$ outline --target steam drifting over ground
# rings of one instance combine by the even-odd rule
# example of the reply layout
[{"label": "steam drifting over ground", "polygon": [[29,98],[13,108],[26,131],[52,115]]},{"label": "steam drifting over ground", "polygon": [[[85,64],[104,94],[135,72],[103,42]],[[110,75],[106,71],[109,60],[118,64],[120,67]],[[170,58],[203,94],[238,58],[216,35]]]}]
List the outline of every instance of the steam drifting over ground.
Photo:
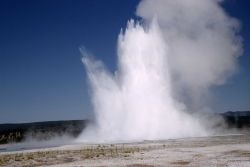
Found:
[{"label": "steam drifting over ground", "polygon": [[237,33],[239,23],[234,19],[226,15],[217,0],[178,0],[174,1],[170,0],[144,0],[139,3],[136,14],[142,18],[142,24],[138,23],[134,20],[130,20],[125,31],[120,33],[118,40],[118,70],[114,73],[109,72],[101,62],[90,57],[85,49],[81,49],[83,56],[83,61],[86,68],[91,88],[91,94],[95,118],[95,122],[84,131],[80,138],[82,141],[87,140],[96,141],[125,140],[160,139],[208,135],[210,131],[198,118],[191,115],[189,111],[199,111],[207,108],[205,99],[209,89],[211,86],[223,84],[230,75],[234,73],[237,68],[237,58],[241,53],[241,41]]}]

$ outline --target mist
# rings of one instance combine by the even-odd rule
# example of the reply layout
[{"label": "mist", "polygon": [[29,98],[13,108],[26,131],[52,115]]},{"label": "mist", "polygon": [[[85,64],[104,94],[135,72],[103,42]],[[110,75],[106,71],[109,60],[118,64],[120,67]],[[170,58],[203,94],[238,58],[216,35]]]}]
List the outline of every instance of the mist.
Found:
[{"label": "mist", "polygon": [[26,138],[22,141],[18,143],[12,143],[7,146],[5,151],[17,151],[28,150],[44,148],[57,147],[64,145],[75,144],[75,139],[71,136],[66,134],[64,135],[59,136],[54,135],[54,136],[48,139],[43,139],[34,138],[30,136],[26,136]]},{"label": "mist", "polygon": [[189,97],[189,108],[197,111],[209,107],[207,104],[210,88],[214,86],[225,84],[228,78],[236,72],[238,67],[237,59],[242,53],[242,40],[239,34],[240,24],[238,20],[227,15],[221,6],[222,0],[177,0],[173,1],[169,0],[158,0],[154,1],[148,0],[144,0],[138,5],[136,13],[138,16],[142,17],[145,22],[150,22],[155,17],[157,17],[165,41],[169,48],[168,52],[169,64],[169,68],[171,72],[171,80],[175,95],[175,97],[182,101]]},{"label": "mist", "polygon": [[[203,136],[212,134],[214,130],[204,122],[204,118],[197,116],[200,112],[212,110],[207,100],[211,93],[210,89],[214,86],[225,84],[228,78],[234,74],[237,70],[237,59],[242,53],[241,38],[238,34],[240,26],[239,22],[226,14],[220,5],[221,1],[213,0],[142,0],[137,7],[136,14],[142,19],[138,21],[129,20],[126,29],[119,34],[117,48],[117,53],[118,59],[116,72],[110,72],[101,61],[95,59],[85,48],[81,48],[83,58],[83,62],[87,72],[90,88],[90,94],[93,107],[94,117],[93,124],[86,129],[78,139],[82,141],[105,141],[159,139],[179,138],[184,137]],[[213,124],[213,120],[209,120],[210,124]]]}]

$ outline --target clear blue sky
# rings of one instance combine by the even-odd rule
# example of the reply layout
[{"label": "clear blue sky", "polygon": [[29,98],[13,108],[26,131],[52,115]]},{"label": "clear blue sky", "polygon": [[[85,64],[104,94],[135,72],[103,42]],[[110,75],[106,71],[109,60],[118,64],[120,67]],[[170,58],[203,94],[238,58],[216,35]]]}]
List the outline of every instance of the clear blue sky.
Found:
[{"label": "clear blue sky", "polygon": [[[114,71],[116,64],[116,41],[121,28],[126,26],[127,20],[135,17],[135,11],[139,0],[125,0],[121,1],[117,0],[39,0],[0,0],[0,123],[9,122],[22,122],[70,119],[83,119],[90,115],[91,108],[86,81],[86,75],[82,64],[79,49],[83,45],[106,64],[110,70]],[[212,106],[215,110],[221,111],[234,110],[250,110],[250,13],[250,2],[246,0],[239,1],[233,0],[229,0],[223,5],[229,14],[236,17],[242,21],[242,28],[241,33],[244,39],[244,54],[239,60],[240,66],[240,70],[238,74],[229,80],[228,84],[214,89],[216,95],[213,99]]]}]

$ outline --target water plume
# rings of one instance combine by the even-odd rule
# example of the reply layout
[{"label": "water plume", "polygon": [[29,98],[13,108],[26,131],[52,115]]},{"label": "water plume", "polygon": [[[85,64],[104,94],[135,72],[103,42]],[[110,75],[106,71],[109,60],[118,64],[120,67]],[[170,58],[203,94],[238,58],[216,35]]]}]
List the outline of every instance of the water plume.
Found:
[{"label": "water plume", "polygon": [[[216,85],[223,84],[226,80],[237,68],[237,58],[241,52],[241,43],[237,31],[238,22],[225,14],[220,6],[218,1],[214,0],[190,0],[186,1],[182,0],[142,0],[139,5],[136,13],[143,19],[142,24],[132,20],[129,21],[126,29],[119,34],[118,41],[118,54],[117,70],[113,73],[108,71],[102,62],[94,59],[84,48],[80,49],[83,55],[83,62],[86,68],[91,90],[91,95],[95,120],[82,134],[80,138],[81,141],[106,141],[129,140],[162,139],[208,135],[210,132],[200,120],[189,112],[190,109],[204,107],[204,103],[200,101],[207,93],[211,86]],[[191,103],[187,105],[182,94],[191,99]]]},{"label": "water plume", "polygon": [[149,28],[146,30],[139,24],[132,20],[128,22],[128,26],[124,33],[119,34],[118,47],[118,69],[114,75],[108,72],[100,61],[91,60],[83,51],[84,56],[83,61],[86,67],[92,91],[92,101],[96,117],[96,129],[97,137],[106,140],[121,140],[144,139],[151,139],[175,137],[190,136],[197,134],[202,134],[201,125],[194,119],[184,112],[184,106],[173,99],[171,92],[170,77],[168,69],[168,62],[167,58],[168,50],[156,21],[152,22]]}]

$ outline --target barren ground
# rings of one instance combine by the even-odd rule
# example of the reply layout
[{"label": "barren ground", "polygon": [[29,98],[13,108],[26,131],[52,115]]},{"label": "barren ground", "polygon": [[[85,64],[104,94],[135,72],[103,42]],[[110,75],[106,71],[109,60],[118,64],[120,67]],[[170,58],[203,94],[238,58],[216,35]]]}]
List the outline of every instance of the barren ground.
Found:
[{"label": "barren ground", "polygon": [[11,167],[18,166],[56,166],[60,167],[77,166],[126,166],[133,167],[137,166],[141,167],[154,166],[200,166],[204,167],[215,166],[239,167],[250,166],[250,135],[227,135],[223,136],[206,137],[196,138],[191,138],[157,141],[147,141],[134,143],[106,144],[86,144],[66,145],[58,147],[27,150],[7,152],[0,152],[0,166],[7,166]]}]

